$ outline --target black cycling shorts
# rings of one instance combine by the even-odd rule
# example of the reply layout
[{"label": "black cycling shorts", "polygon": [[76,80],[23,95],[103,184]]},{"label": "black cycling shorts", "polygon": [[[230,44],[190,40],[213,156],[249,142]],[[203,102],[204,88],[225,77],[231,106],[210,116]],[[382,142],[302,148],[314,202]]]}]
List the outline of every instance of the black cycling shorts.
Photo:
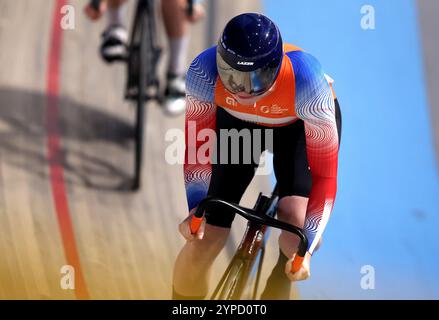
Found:
[{"label": "black cycling shorts", "polygon": [[[222,108],[217,108],[216,123],[216,129],[217,137],[221,135],[220,129],[235,129],[239,131],[246,128],[251,132],[258,128],[262,132],[266,129],[272,129],[273,143],[272,142],[273,167],[279,190],[279,197],[296,195],[297,196],[308,197],[311,190],[312,180],[306,153],[306,145],[304,123],[301,119],[287,126],[270,128],[235,118]],[[235,203],[239,203],[244,193],[254,176],[258,164],[255,159],[259,160],[259,156],[266,148],[270,149],[263,140],[264,134],[262,134],[262,147],[248,146],[251,150],[252,157],[245,157],[244,153],[240,154],[238,164],[232,163],[232,143],[228,143],[227,154],[224,155],[225,148],[221,151],[221,139],[217,138],[216,152],[217,161],[212,164],[212,174],[208,192],[209,196],[217,197]],[[236,214],[220,210],[212,209],[206,212],[206,222],[212,225],[230,228]],[[339,104],[335,99],[337,128],[339,140],[341,136],[341,116]],[[241,150],[243,146],[243,139],[239,140]],[[227,158],[227,164],[224,163]]]}]

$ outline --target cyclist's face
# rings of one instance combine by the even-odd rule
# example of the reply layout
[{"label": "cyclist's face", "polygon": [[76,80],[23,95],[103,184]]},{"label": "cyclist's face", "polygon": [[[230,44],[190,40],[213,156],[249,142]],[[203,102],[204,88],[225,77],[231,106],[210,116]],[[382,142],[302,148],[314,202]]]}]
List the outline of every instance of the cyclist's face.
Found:
[{"label": "cyclist's face", "polygon": [[253,96],[261,95],[269,89],[273,83],[277,74],[278,68],[263,67],[254,71],[247,72],[239,71],[233,68],[224,61],[221,56],[217,52],[217,67],[219,75],[223,84],[227,90],[234,94],[243,93]]}]

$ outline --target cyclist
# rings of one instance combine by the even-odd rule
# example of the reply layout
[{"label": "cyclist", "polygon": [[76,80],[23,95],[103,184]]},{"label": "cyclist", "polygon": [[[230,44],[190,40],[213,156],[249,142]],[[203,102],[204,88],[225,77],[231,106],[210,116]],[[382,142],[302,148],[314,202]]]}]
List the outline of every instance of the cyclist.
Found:
[{"label": "cyclist", "polygon": [[[310,54],[291,44],[283,44],[278,27],[265,15],[254,13],[244,13],[233,18],[225,26],[217,46],[207,49],[194,59],[188,71],[186,83],[187,90],[186,131],[204,132],[208,129],[216,130],[218,136],[223,129],[251,130],[271,128],[273,133],[273,164],[280,195],[278,219],[303,228],[309,240],[308,250],[300,270],[293,275],[289,272],[299,241],[294,235],[282,231],[279,240],[279,259],[270,276],[262,295],[262,299],[289,299],[291,281],[305,280],[310,276],[310,264],[311,256],[318,246],[332,209],[336,194],[339,138],[341,127],[341,118],[339,105],[332,87],[333,80],[324,74],[318,61]],[[174,271],[173,299],[200,299],[206,297],[209,269],[226,242],[235,215],[213,209],[206,212],[206,219],[195,236],[190,233],[190,219],[198,203],[207,195],[238,203],[254,175],[254,169],[258,164],[254,160],[248,163],[242,161],[238,164],[224,164],[224,158],[230,162],[230,149],[225,148],[229,155],[222,154],[221,139],[216,139],[216,161],[212,161],[215,153],[209,154],[210,162],[195,157],[206,150],[206,144],[214,141],[194,142],[187,138],[184,173],[187,198],[190,214],[179,226],[180,233],[188,240],[177,257]]]},{"label": "cyclist", "polygon": [[[190,22],[196,22],[205,15],[204,10],[200,3],[194,3],[193,13],[190,17],[186,13],[187,0],[166,0],[161,1],[164,23],[169,42],[169,47],[170,51],[167,75],[167,86],[165,92],[166,97],[171,99],[184,98],[185,94],[185,81],[186,59],[189,39],[188,34]],[[124,19],[124,5],[127,0],[102,0],[97,12],[90,3],[85,8],[86,15],[91,19],[95,20],[99,19],[106,11],[108,15],[108,21],[107,26],[102,36],[102,43],[100,49],[101,56],[106,62],[122,61],[127,54],[128,34]],[[185,104],[168,104],[167,111],[171,113],[178,113],[184,110],[173,110]]]}]

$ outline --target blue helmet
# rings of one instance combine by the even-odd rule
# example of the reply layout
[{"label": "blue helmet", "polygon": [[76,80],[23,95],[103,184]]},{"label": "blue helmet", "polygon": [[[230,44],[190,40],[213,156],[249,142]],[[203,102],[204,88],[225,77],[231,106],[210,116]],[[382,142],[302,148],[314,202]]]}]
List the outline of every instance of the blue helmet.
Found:
[{"label": "blue helmet", "polygon": [[260,95],[269,89],[273,84],[277,76],[282,62],[283,52],[282,39],[278,28],[273,21],[261,14],[253,13],[245,13],[232,18],[225,27],[219,40],[217,48],[217,67],[220,78],[226,89],[233,93],[244,92],[253,95]]}]

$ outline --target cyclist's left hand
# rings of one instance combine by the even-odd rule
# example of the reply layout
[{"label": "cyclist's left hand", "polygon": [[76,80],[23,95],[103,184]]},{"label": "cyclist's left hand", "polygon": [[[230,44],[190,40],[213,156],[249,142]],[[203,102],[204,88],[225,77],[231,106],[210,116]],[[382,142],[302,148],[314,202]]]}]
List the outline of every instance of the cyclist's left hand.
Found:
[{"label": "cyclist's left hand", "polygon": [[194,241],[195,239],[199,239],[199,240],[203,239],[204,235],[205,225],[205,221],[204,217],[199,228],[196,234],[192,234],[191,231],[191,220],[196,208],[193,208],[190,213],[188,217],[179,224],[179,230],[182,236],[188,241]]},{"label": "cyclist's left hand", "polygon": [[291,273],[291,268],[292,262],[295,256],[286,263],[285,270],[286,273],[288,278],[292,281],[298,281],[305,280],[309,278],[311,274],[310,271],[310,265],[311,255],[307,252],[304,259],[301,267],[300,270],[295,273]]}]

